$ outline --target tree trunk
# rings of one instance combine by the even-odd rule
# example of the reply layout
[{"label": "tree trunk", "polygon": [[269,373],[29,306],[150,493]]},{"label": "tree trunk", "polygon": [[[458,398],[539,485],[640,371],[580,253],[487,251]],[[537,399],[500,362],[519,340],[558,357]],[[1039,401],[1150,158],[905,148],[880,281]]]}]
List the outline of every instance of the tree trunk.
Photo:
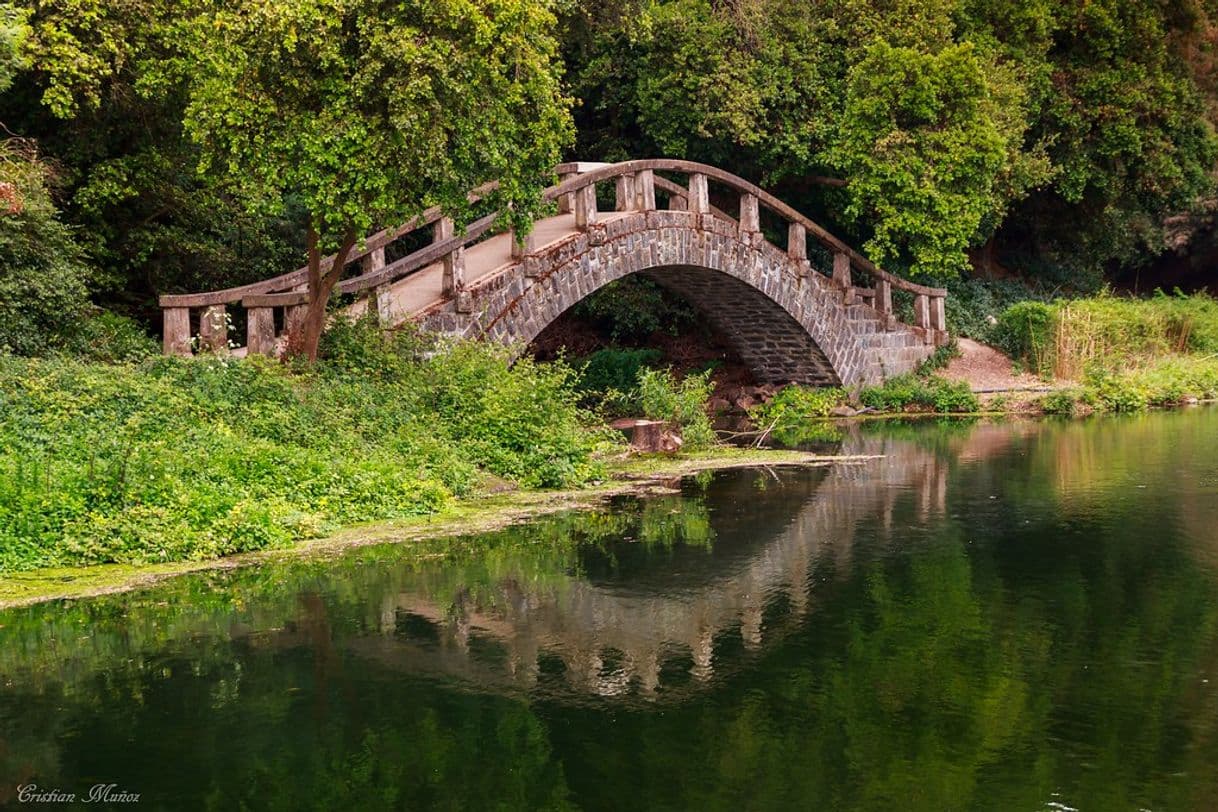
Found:
[{"label": "tree trunk", "polygon": [[323,272],[321,266],[322,259],[319,248],[319,236],[315,225],[311,222],[307,236],[308,254],[308,302],[306,312],[299,328],[299,335],[288,335],[287,352],[288,356],[303,356],[312,363],[317,360],[320,338],[324,329],[328,302],[334,288],[340,280],[348,257],[353,249],[356,239],[354,230],[349,228],[344,235],[341,245],[332,264]]}]

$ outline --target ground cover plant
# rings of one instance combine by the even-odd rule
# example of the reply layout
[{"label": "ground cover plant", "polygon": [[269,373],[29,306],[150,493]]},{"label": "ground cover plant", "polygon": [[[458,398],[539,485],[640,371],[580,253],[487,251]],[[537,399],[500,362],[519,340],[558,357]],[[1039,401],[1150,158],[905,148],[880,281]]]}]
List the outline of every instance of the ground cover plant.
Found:
[{"label": "ground cover plant", "polygon": [[841,432],[827,420],[834,408],[846,402],[846,392],[838,387],[809,387],[793,385],[784,388],[767,401],[748,410],[750,420],[762,433],[758,439],[764,441],[772,438],[783,446],[793,446],[841,439]]},{"label": "ground cover plant", "polygon": [[951,381],[935,375],[918,376],[914,373],[891,377],[880,386],[863,389],[858,397],[864,406],[881,411],[932,411],[942,413],[967,413],[979,411],[980,405],[976,396],[970,389],[969,384],[963,381]]},{"label": "ground cover plant", "polygon": [[282,546],[346,525],[434,512],[456,497],[471,494],[488,475],[532,488],[574,486],[599,474],[592,450],[602,439],[578,405],[571,370],[563,364],[510,363],[506,349],[479,344],[432,348],[424,355],[416,338],[406,333],[385,339],[373,326],[339,325],[328,334],[321,363],[296,369],[267,360],[153,358],[139,364],[103,365],[62,358],[36,360],[0,355],[0,573],[45,566],[197,559]]}]

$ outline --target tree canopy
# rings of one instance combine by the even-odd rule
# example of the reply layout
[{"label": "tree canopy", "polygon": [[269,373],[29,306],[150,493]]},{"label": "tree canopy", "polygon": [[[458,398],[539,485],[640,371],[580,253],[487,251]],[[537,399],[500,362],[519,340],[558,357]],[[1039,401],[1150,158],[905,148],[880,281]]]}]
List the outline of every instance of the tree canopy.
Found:
[{"label": "tree canopy", "polygon": [[[218,174],[239,198],[274,211],[290,195],[308,212],[310,299],[300,350],[315,358],[327,300],[355,243],[376,226],[394,225],[436,204],[456,212],[466,212],[468,190],[488,180],[499,180],[498,200],[523,220],[532,213],[570,131],[568,104],[558,82],[557,45],[550,32],[555,20],[545,5],[517,0],[476,5],[456,0],[385,4],[363,0],[317,0],[269,3],[246,0],[201,0],[191,13],[167,20],[168,40],[179,44],[181,55],[146,73],[144,88],[179,83],[185,88],[184,128],[201,149],[201,170]],[[338,251],[330,270],[320,268],[320,252]]]},{"label": "tree canopy", "polygon": [[[570,14],[565,42],[575,91],[586,103],[577,112],[581,152],[612,157],[654,152],[681,154],[721,164],[783,187],[786,195],[853,230],[874,257],[932,276],[948,277],[967,267],[966,253],[1005,231],[1048,258],[1077,268],[1141,260],[1161,252],[1164,219],[1201,203],[1211,193],[1215,146],[1210,106],[1213,11],[1206,2],[1170,3],[1153,0],[1095,0],[1060,3],[999,0],[833,0],[804,4],[754,0],[724,4],[703,0],[626,0],[608,9],[585,7]],[[811,179],[828,174],[848,182],[838,190],[817,189]]]}]

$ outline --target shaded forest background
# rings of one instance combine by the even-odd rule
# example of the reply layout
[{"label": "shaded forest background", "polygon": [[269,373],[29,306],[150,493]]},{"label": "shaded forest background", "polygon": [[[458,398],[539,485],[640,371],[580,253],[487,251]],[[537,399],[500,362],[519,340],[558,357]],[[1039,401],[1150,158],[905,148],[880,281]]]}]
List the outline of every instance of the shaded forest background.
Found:
[{"label": "shaded forest background", "polygon": [[[956,283],[968,277],[1016,279],[1044,289],[1090,292],[1106,284],[1145,293],[1157,286],[1213,290],[1218,243],[1214,232],[1217,93],[1218,2],[1142,0],[832,0],[795,4],[774,0],[576,0],[545,5],[570,108],[565,157],[594,161],[670,155],[719,165],[764,185],[898,273]],[[177,3],[170,0],[43,0],[0,6],[0,321],[0,346],[25,355],[78,339],[84,323],[113,337],[130,327],[157,330],[156,294],[242,284],[302,265],[308,212],[291,193],[255,205],[224,175],[208,171],[185,123],[191,66],[180,46],[180,25],[194,7],[253,7],[251,0]],[[374,25],[381,4],[361,0],[309,0],[320,11]],[[518,2],[481,3],[476,14],[509,15]],[[451,8],[418,4],[419,25]]]}]

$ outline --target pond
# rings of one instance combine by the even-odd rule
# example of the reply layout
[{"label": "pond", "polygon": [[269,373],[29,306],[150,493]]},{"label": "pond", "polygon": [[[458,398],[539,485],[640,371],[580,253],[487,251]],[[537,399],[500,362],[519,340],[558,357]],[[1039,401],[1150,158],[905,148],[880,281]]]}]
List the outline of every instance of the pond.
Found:
[{"label": "pond", "polygon": [[727,471],[686,480],[670,495],[617,499],[605,509],[564,514],[479,537],[355,549],[339,556],[180,577],[143,591],[0,612],[0,806],[20,806],[19,788],[83,805],[93,786],[117,808],[136,794],[143,809],[926,809],[1218,809],[1218,410],[1199,410],[1078,422],[920,422],[853,427],[837,443],[841,452],[875,457],[821,467]]}]

